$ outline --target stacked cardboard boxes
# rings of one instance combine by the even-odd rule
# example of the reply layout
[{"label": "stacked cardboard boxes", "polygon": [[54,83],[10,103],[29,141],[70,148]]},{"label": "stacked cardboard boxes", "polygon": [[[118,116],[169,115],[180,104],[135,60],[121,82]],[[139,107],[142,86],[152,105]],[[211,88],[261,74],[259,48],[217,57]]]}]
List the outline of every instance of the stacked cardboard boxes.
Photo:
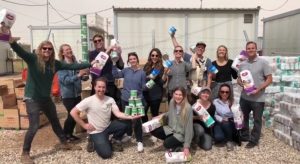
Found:
[{"label": "stacked cardboard boxes", "polygon": [[[29,127],[29,121],[27,113],[26,108],[25,102],[23,102],[24,95],[25,85],[21,79],[11,79],[9,80],[1,81],[1,84],[5,84],[0,86],[0,128],[11,129],[28,129]],[[40,126],[45,125],[48,121],[45,115],[46,114],[41,113],[40,116]]]}]

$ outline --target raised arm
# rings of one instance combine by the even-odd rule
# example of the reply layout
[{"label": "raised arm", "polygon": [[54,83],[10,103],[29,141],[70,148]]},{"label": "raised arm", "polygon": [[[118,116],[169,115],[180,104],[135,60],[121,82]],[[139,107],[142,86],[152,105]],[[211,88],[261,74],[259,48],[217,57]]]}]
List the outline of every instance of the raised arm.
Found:
[{"label": "raised arm", "polygon": [[77,63],[69,64],[61,62],[56,60],[55,63],[55,67],[56,65],[57,70],[76,70],[83,69],[91,67],[91,64],[86,62],[84,63]]}]

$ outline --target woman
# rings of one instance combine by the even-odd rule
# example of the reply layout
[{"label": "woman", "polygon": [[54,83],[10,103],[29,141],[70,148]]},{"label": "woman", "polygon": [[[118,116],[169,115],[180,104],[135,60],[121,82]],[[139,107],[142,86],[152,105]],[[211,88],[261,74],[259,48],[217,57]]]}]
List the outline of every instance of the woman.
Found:
[{"label": "woman", "polygon": [[[144,122],[148,122],[148,117],[147,115],[149,106],[151,110],[152,117],[158,116],[160,104],[162,100],[163,90],[163,82],[162,77],[164,70],[164,68],[162,62],[162,56],[161,51],[157,48],[153,48],[150,52],[148,58],[148,60],[144,67],[144,70],[146,74],[147,78],[146,82],[148,82],[152,79],[155,83],[153,87],[145,90],[143,93],[145,98],[146,103],[145,110],[146,115],[142,118]],[[159,74],[151,78],[150,75],[151,73],[154,69],[159,71]]]},{"label": "woman", "polygon": [[160,139],[164,140],[164,147],[167,149],[171,149],[171,151],[182,151],[181,149],[183,146],[183,152],[187,158],[190,154],[190,146],[193,136],[193,121],[192,123],[193,115],[193,111],[190,105],[187,100],[186,96],[186,92],[185,88],[181,87],[176,87],[173,92],[173,95],[170,103],[168,112],[158,116],[158,118],[163,119],[167,119],[167,125],[162,127],[158,128],[151,132],[152,135]]},{"label": "woman", "polygon": [[[194,130],[194,142],[201,148],[205,150],[210,150],[212,147],[212,143],[213,131],[212,126],[210,127],[206,127],[202,120],[203,118],[196,114],[195,113],[193,118],[194,122],[193,126]],[[211,102],[210,100],[211,92],[210,88],[206,87],[202,87],[198,95],[199,98],[196,103],[198,103],[209,113],[211,117],[213,117],[215,113],[215,107]]]},{"label": "woman", "polygon": [[183,50],[182,46],[177,45],[174,49],[174,53],[173,51],[175,57],[172,63],[174,64],[168,69],[164,72],[164,78],[167,74],[168,82],[168,90],[169,92],[168,97],[168,101],[170,101],[173,93],[171,93],[176,87],[181,86],[187,89],[187,85],[186,78],[187,73],[191,70],[191,64],[186,62],[182,60],[183,54]]},{"label": "woman", "polygon": [[[70,112],[81,100],[81,77],[87,73],[82,70],[78,72],[80,73],[78,73],[74,70],[60,70],[62,71],[58,71],[60,90],[62,101],[68,113],[67,118],[64,123],[64,129],[63,129],[68,141],[74,141],[79,140],[79,138],[73,135],[73,131],[76,124],[75,120],[73,118],[70,114]],[[77,62],[70,46],[70,45],[66,44],[62,44],[59,49],[59,53],[58,55],[61,62],[69,64],[76,63],[78,63]]]},{"label": "woman", "polygon": [[[124,78],[123,87],[122,91],[121,92],[121,102],[123,113],[125,110],[125,106],[129,105],[130,91],[133,90],[137,90],[137,97],[141,99],[143,103],[144,99],[142,92],[145,86],[146,77],[145,73],[139,66],[139,60],[138,55],[134,52],[132,52],[128,54],[128,58],[127,62],[130,67],[124,68],[123,70],[119,71],[118,71],[116,66],[113,66],[113,70],[112,70],[114,78]],[[143,149],[142,136],[142,123],[141,119],[136,119],[138,120],[134,120],[134,130],[136,138],[137,144],[137,148],[138,152],[143,152],[144,148]],[[128,129],[126,138],[122,140],[125,141],[131,139],[132,133],[132,121],[130,120],[131,121],[127,121],[128,125]]]},{"label": "woman", "polygon": [[44,112],[51,124],[53,130],[59,139],[61,143],[57,147],[64,149],[81,149],[80,147],[73,145],[67,143],[67,140],[58,119],[55,105],[52,100],[50,96],[51,87],[53,78],[55,73],[59,70],[69,69],[68,70],[82,69],[90,67],[92,65],[89,63],[77,64],[68,64],[55,60],[55,54],[53,46],[50,41],[45,41],[41,42],[35,52],[35,53],[26,52],[22,47],[17,44],[15,39],[10,36],[9,42],[11,47],[16,53],[20,57],[27,63],[28,68],[28,72],[25,90],[25,95],[24,97],[29,118],[29,128],[25,136],[21,158],[21,163],[33,163],[33,160],[30,156],[30,152],[31,144],[36,133],[39,127],[39,119],[40,111]]},{"label": "woman", "polygon": [[234,149],[233,146],[233,136],[235,129],[235,127],[233,119],[233,114],[231,110],[231,107],[233,103],[233,97],[230,85],[225,83],[220,86],[218,94],[218,98],[213,101],[214,106],[215,104],[216,110],[215,115],[216,123],[214,127],[214,136],[216,143],[226,143],[226,146],[228,151],[232,151]]},{"label": "woman", "polygon": [[[228,56],[228,50],[226,46],[222,45],[220,45],[217,49],[217,60],[213,61],[212,64],[217,68],[218,72],[217,74],[209,73],[208,78],[208,84],[207,86],[212,88],[212,100],[214,100],[218,95],[218,91],[221,84],[226,83],[230,85],[232,89],[232,79],[236,79],[237,77],[237,72],[233,69],[231,67],[233,60],[229,59]],[[212,84],[213,80],[215,84]]]}]

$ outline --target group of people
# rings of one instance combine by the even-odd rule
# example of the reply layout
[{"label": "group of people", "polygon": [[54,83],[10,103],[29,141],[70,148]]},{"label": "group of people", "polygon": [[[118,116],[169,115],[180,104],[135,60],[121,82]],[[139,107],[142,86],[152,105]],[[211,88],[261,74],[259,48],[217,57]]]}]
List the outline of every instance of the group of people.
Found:
[{"label": "group of people", "polygon": [[[76,122],[88,131],[88,142],[87,151],[91,152],[95,150],[99,156],[105,159],[111,157],[113,151],[123,151],[122,143],[132,139],[133,131],[136,139],[138,152],[143,152],[143,136],[142,123],[149,121],[147,114],[149,107],[152,117],[162,119],[165,124],[151,132],[152,137],[164,140],[163,144],[165,148],[171,151],[183,151],[186,156],[190,155],[190,145],[196,145],[205,150],[210,150],[213,144],[220,145],[225,145],[228,151],[233,151],[236,131],[231,108],[234,102],[232,79],[237,79],[238,84],[243,87],[239,74],[242,70],[248,70],[252,73],[256,89],[250,93],[242,92],[240,100],[241,109],[244,115],[244,127],[241,132],[240,140],[249,142],[245,148],[252,148],[258,145],[261,132],[264,101],[264,89],[272,83],[271,69],[266,61],[257,55],[257,46],[255,42],[248,42],[245,47],[249,58],[241,64],[238,71],[231,68],[233,61],[228,58],[228,51],[226,46],[222,45],[217,48],[216,58],[215,62],[204,55],[206,45],[203,41],[197,43],[192,55],[186,53],[176,40],[175,36],[171,35],[174,48],[173,54],[174,58],[170,67],[164,67],[162,52],[157,48],[153,48],[148,55],[148,60],[142,69],[139,64],[139,55],[134,52],[128,53],[127,63],[128,67],[124,68],[124,63],[120,53],[118,62],[114,61],[109,58],[103,68],[100,75],[91,75],[92,87],[91,96],[81,100],[81,79],[90,73],[86,70],[98,61],[94,60],[100,52],[111,53],[116,47],[112,46],[105,50],[103,36],[97,34],[92,38],[95,50],[89,52],[89,63],[81,63],[76,61],[70,45],[66,44],[61,45],[59,51],[59,60],[55,60],[54,48],[51,42],[47,41],[41,43],[34,53],[24,51],[16,42],[14,38],[10,36],[10,44],[12,48],[28,65],[28,72],[24,99],[29,117],[29,127],[24,140],[23,151],[21,157],[21,162],[33,163],[30,153],[31,143],[38,129],[39,121],[39,112],[43,111],[51,123],[53,130],[60,140],[61,144],[56,145],[59,149],[74,150],[82,149],[72,142],[80,139],[72,134]],[[58,71],[62,101],[68,112],[67,118],[62,129],[57,116],[55,106],[50,97],[51,84],[53,76]],[[124,114],[125,106],[129,105],[130,91],[137,90],[137,97],[141,99],[145,110],[145,116],[131,116]],[[204,122],[204,117],[197,115],[193,110],[193,106],[197,102],[215,119],[215,124],[208,127]],[[168,112],[159,115],[159,110],[164,94],[164,88],[167,88],[167,97],[169,105]],[[124,78],[123,87],[120,91],[114,84],[116,78]],[[250,134],[249,127],[249,114],[253,110],[254,126]],[[80,118],[80,112],[86,112],[88,123]],[[218,69],[218,73],[209,72],[208,68],[213,65]],[[154,86],[150,88],[145,85],[150,80],[154,81]],[[191,88],[202,87],[197,93],[192,93]],[[155,76],[150,75],[154,69],[160,72]]]}]

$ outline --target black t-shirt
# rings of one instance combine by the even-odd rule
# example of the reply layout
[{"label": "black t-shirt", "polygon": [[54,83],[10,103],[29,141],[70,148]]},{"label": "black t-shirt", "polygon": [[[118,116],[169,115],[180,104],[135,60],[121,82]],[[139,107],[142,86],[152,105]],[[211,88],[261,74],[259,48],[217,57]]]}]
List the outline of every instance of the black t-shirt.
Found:
[{"label": "black t-shirt", "polygon": [[215,78],[214,81],[217,82],[223,82],[232,81],[232,78],[236,79],[237,77],[237,73],[233,68],[232,70],[231,66],[233,62],[233,60],[229,59],[225,66],[219,66],[216,61],[213,61],[212,64],[218,69],[218,73],[217,73]]}]

